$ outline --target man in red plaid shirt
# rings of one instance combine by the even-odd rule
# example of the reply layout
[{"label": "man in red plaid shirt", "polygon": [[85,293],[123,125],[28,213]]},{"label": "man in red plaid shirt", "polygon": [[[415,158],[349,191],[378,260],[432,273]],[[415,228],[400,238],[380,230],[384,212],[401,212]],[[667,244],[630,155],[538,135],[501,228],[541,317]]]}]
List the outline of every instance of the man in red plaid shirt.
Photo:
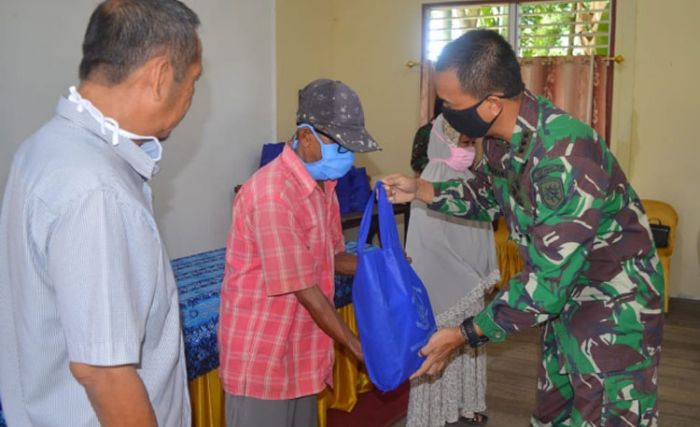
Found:
[{"label": "man in red plaid shirt", "polygon": [[354,159],[354,152],[377,151],[378,145],[365,129],[363,112],[358,95],[342,82],[323,79],[312,82],[300,92],[296,134],[277,158],[256,172],[242,187],[233,204],[232,224],[227,243],[225,278],[222,285],[219,336],[222,383],[226,392],[226,419],[228,427],[293,426],[317,426],[316,394],[332,383],[333,339],[345,346],[361,361],[362,357],[360,342],[338,316],[333,305],[334,273],[354,274],[356,258],[345,252],[335,187],[336,180],[349,171]]}]

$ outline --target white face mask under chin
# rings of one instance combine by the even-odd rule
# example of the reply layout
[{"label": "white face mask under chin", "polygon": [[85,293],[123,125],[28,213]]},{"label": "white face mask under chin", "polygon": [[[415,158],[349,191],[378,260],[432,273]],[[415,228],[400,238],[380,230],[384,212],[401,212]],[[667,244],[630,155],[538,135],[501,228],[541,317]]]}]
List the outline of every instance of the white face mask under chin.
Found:
[{"label": "white face mask under chin", "polygon": [[109,117],[104,116],[90,101],[81,97],[75,86],[70,86],[68,100],[76,104],[77,111],[81,113],[85,111],[89,113],[92,118],[98,122],[102,134],[106,135],[108,131],[112,132],[111,144],[115,146],[119,145],[119,135],[129,139],[137,141],[153,141],[156,148],[153,158],[156,162],[160,161],[162,154],[162,147],[158,138],[154,136],[145,136],[135,134],[120,128],[117,121]]}]

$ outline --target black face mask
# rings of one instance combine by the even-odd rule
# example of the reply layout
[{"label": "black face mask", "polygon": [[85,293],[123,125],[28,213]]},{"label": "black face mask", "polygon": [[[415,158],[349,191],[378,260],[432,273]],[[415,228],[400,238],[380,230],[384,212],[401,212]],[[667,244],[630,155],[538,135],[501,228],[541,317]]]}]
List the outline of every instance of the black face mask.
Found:
[{"label": "black face mask", "polygon": [[456,130],[462,134],[473,139],[485,136],[488,131],[500,115],[502,110],[496,116],[492,121],[488,122],[484,121],[478,114],[477,109],[490,95],[489,95],[471,107],[460,110],[456,110],[444,107],[442,111],[443,116],[448,123]]}]

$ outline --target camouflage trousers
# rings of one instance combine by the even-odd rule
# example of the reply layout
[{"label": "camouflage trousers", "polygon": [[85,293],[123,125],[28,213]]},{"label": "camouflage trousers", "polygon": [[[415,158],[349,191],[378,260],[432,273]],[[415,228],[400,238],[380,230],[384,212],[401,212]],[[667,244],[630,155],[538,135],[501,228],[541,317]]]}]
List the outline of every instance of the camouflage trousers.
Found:
[{"label": "camouflage trousers", "polygon": [[536,409],[531,419],[531,426],[583,426],[587,427],[638,426],[658,426],[657,388],[657,366],[653,365],[644,369],[628,372],[577,374],[561,373],[560,356],[552,333],[547,333],[547,325],[542,331],[542,359],[538,375],[538,391]]}]

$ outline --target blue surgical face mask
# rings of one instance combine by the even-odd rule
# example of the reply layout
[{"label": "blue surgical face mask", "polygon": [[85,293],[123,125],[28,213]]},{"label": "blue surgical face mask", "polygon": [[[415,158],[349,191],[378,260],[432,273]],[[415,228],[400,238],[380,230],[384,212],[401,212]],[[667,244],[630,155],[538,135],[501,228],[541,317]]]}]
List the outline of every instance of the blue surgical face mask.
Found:
[{"label": "blue surgical face mask", "polygon": [[[310,129],[316,140],[320,144],[322,157],[319,161],[311,163],[302,162],[310,175],[316,180],[336,180],[347,174],[351,168],[354,161],[354,153],[348,150],[336,143],[330,144],[325,144],[316,131],[311,125],[303,124],[297,127]],[[299,142],[295,137],[292,148],[296,150]]]}]

